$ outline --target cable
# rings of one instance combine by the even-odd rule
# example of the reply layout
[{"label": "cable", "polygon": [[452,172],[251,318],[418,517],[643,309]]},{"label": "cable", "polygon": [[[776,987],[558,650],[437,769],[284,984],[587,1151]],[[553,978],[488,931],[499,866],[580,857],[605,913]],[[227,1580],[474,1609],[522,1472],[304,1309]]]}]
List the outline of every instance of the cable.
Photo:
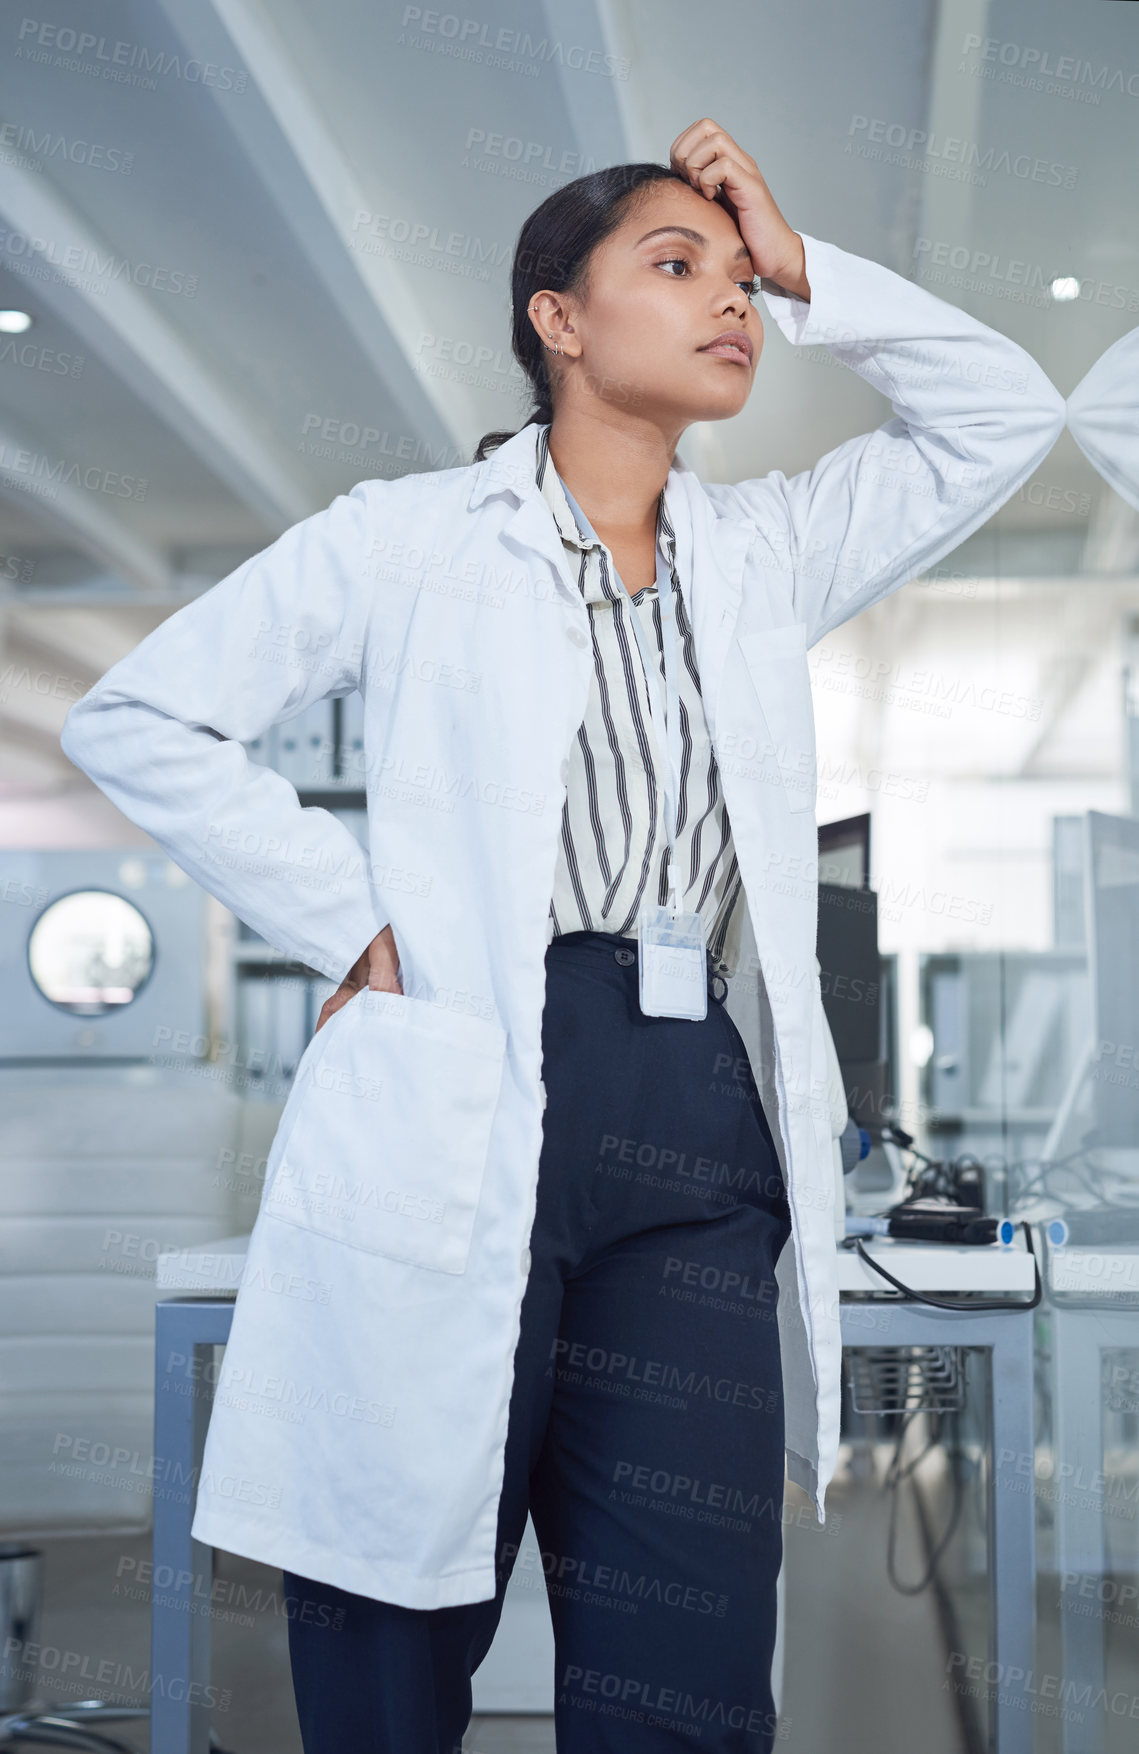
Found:
[{"label": "cable", "polygon": [[895,1277],[867,1252],[860,1237],[845,1238],[842,1246],[854,1246],[864,1263],[878,1273],[903,1295],[904,1299],[944,1310],[1010,1312],[1032,1309],[1040,1304],[1042,1297],[1042,1282],[1038,1263],[1032,1241],[1031,1226],[1023,1219],[1020,1224],[1025,1233],[1028,1251],[1033,1260],[1035,1288],[1031,1299],[1013,1302],[1007,1299],[985,1299],[967,1302],[932,1297],[914,1290]]},{"label": "cable", "polygon": [[[908,1479],[917,1494],[917,1482],[911,1478],[922,1460],[941,1444],[942,1417],[938,1410],[915,1408],[905,1417],[898,1434],[893,1457],[887,1471],[883,1486],[892,1493],[887,1545],[887,1575],[897,1593],[913,1596],[924,1593],[935,1576],[939,1562],[946,1550],[959,1522],[964,1500],[959,1466],[953,1453],[949,1451],[954,1492],[949,1523],[938,1542],[927,1550],[927,1567],[924,1577],[916,1584],[902,1584],[896,1573],[897,1516],[901,1484]],[[932,1433],[925,1447],[903,1467],[900,1463],[904,1442],[914,1418],[921,1412],[929,1412]]]},{"label": "cable", "polygon": [[[962,1634],[951,1596],[942,1576],[939,1562],[945,1550],[945,1538],[935,1546],[931,1531],[929,1514],[919,1482],[915,1474],[909,1482],[920,1533],[930,1567],[931,1594],[941,1631],[946,1658],[962,1649]],[[961,1738],[962,1754],[987,1754],[989,1739],[982,1726],[977,1703],[968,1693],[953,1693],[952,1700]],[[961,1481],[962,1457],[957,1429],[959,1421],[955,1413],[946,1417],[951,1436],[944,1446],[952,1467],[957,1499],[954,1512],[954,1524],[965,1493]]]},{"label": "cable", "polygon": [[1098,1205],[1126,1211],[1139,1211],[1139,1201],[1118,1197],[1121,1193],[1134,1192],[1134,1180],[1129,1174],[1089,1161],[1098,1137],[1095,1128],[1086,1133],[1077,1147],[1062,1158],[1048,1160],[1028,1159],[1010,1163],[1006,1159],[998,1166],[967,1153],[948,1161],[930,1158],[913,1144],[912,1136],[891,1122],[881,1130],[893,1143],[923,1164],[921,1169],[911,1166],[906,1172],[908,1198],[928,1194],[958,1199],[958,1184],[963,1170],[989,1177],[999,1168],[1007,1180],[1010,1212],[1030,1200],[1034,1193],[1047,1193],[1062,1201],[1072,1196],[1054,1191],[1053,1178],[1063,1172]]}]

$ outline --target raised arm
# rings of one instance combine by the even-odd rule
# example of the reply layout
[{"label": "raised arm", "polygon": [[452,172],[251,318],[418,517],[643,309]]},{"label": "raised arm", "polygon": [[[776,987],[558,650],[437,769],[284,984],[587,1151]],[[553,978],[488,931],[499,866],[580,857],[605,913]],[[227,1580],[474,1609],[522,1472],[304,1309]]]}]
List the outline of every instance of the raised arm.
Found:
[{"label": "raised arm", "polygon": [[794,347],[821,346],[889,398],[895,414],[877,429],[843,442],[806,471],[790,477],[778,470],[756,479],[707,486],[709,498],[734,515],[751,519],[776,568],[792,577],[793,618],[806,624],[807,646],[949,553],[1005,503],[1048,454],[1065,424],[1065,401],[1030,355],[1010,339],[880,264],[801,233],[810,302],[761,284],[767,309]]},{"label": "raised arm", "polygon": [[388,921],[376,908],[366,854],[348,828],[324,808],[301,807],[296,790],[286,778],[250,760],[242,745],[324,697],[348,695],[361,684],[372,589],[364,571],[369,539],[367,483],[295,526],[151,632],[70,709],[60,738],[64,754],[93,780],[125,816],[147,832],[178,865],[280,951],[339,983]]}]

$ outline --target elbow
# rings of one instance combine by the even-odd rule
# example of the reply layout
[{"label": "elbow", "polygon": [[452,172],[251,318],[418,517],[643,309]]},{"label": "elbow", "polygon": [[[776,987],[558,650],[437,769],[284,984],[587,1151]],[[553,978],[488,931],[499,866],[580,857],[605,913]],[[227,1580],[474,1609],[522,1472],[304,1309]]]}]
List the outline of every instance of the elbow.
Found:
[{"label": "elbow", "polygon": [[1020,410],[1019,428],[1022,434],[1026,454],[1025,461],[1030,468],[1036,468],[1051,451],[1068,424],[1068,410],[1066,400],[1041,372],[1039,382],[1030,399],[1026,398]]},{"label": "elbow", "polygon": [[1008,393],[993,401],[989,429],[998,443],[1023,444],[1026,453],[1033,457],[1033,466],[1047,454],[1066,427],[1068,416],[1068,403],[1036,360],[1017,346],[1009,363],[1006,384]]},{"label": "elbow", "polygon": [[74,702],[65,716],[59,735],[59,744],[64,755],[76,768],[85,769],[82,752],[85,739],[85,728],[88,715],[87,704],[90,698],[88,694]]},{"label": "elbow", "polygon": [[1068,404],[1064,396],[1049,382],[1047,386],[1047,394],[1043,399],[1043,413],[1053,437],[1053,443],[1065,429],[1068,419]]},{"label": "elbow", "polygon": [[983,468],[1035,468],[1051,450],[1069,422],[1070,410],[1067,402],[1042,372],[1036,369],[1017,392],[994,403],[960,432],[963,453],[970,462]]},{"label": "elbow", "polygon": [[1088,399],[1082,392],[1083,386],[1079,385],[1067,399],[1065,405],[1065,424],[1082,450],[1087,454],[1085,440],[1090,430],[1094,430],[1095,424],[1096,404]]},{"label": "elbow", "polygon": [[109,723],[108,707],[102,700],[96,687],[73,703],[65,717],[59,735],[59,742],[62,752],[73,766],[94,778],[100,765],[98,751],[104,742]]},{"label": "elbow", "polygon": [[1068,414],[1068,402],[1040,367],[1034,361],[1029,386],[1034,425],[1054,443],[1066,426]]},{"label": "elbow", "polygon": [[1036,362],[1022,353],[1022,366],[1012,384],[1013,393],[1002,400],[1002,416],[1009,424],[1010,430],[1023,432],[1029,443],[1046,442],[1049,448],[1066,426],[1068,411],[1067,401]]}]

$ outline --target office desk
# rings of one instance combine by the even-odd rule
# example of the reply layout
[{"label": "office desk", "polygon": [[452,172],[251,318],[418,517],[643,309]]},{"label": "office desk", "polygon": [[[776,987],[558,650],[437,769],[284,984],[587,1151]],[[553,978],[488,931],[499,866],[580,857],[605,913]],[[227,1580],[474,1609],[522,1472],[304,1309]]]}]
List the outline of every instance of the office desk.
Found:
[{"label": "office desk", "polygon": [[[195,1484],[201,1464],[212,1390],[208,1348],[226,1342],[249,1237],[239,1236],[157,1257],[155,1422],[154,1589],[152,1608],[152,1754],[209,1754],[209,1612],[213,1551],[190,1538]],[[1031,1458],[1034,1454],[1032,1312],[944,1312],[903,1301],[851,1251],[839,1250],[842,1343],[848,1347],[950,1344],[987,1349],[991,1356],[990,1585],[994,1592],[991,1659],[1002,1675],[1031,1673],[1034,1665],[1035,1551]],[[1009,1250],[907,1244],[880,1237],[866,1246],[893,1274],[915,1289],[935,1294],[974,1291],[1022,1297],[1033,1287],[1032,1262],[1020,1245]],[[997,1754],[1032,1754],[1032,1714],[1012,1701],[997,1706]],[[1016,1458],[1028,1456],[1030,1473],[1027,1484]]]}]

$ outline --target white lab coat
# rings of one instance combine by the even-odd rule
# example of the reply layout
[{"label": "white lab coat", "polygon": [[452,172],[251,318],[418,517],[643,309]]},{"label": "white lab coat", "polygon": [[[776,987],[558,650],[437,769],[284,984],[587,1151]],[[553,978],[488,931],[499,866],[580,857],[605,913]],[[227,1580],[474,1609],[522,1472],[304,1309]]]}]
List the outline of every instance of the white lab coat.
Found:
[{"label": "white lab coat", "polygon": [[[404,995],[356,994],[307,1045],[276,1134],[209,1427],[192,1531],[201,1541],[375,1598],[424,1609],[492,1597],[496,1519],[543,1124],[541,1038],[548,917],[570,749],[585,711],[592,664],[587,609],[533,475],[534,430],[527,426],[481,464],[361,482],[167,619],[69,711],[63,750],[182,867],[279,949],[338,982],[385,923],[393,925]],[[875,431],[844,442],[804,473],[707,486],[677,457],[666,485],[708,717],[743,878],[774,1046],[772,1126],[788,1176],[793,1232],[779,1266],[788,1467],[822,1514],[840,1433],[840,1334],[833,1226],[833,1154],[816,960],[815,746],[807,647],[947,553],[1017,491],[1064,426],[1064,402],[1034,361],[1009,339],[878,264],[805,236],[810,303],[765,288],[766,308],[794,346],[820,345],[891,398],[895,415]],[[292,784],[249,760],[242,744],[324,696],[363,692],[369,855],[331,813],[300,807]]]},{"label": "white lab coat", "polygon": [[1122,336],[1097,359],[1066,400],[1068,424],[1077,443],[1102,476],[1129,505],[1139,510],[1139,326]]}]

